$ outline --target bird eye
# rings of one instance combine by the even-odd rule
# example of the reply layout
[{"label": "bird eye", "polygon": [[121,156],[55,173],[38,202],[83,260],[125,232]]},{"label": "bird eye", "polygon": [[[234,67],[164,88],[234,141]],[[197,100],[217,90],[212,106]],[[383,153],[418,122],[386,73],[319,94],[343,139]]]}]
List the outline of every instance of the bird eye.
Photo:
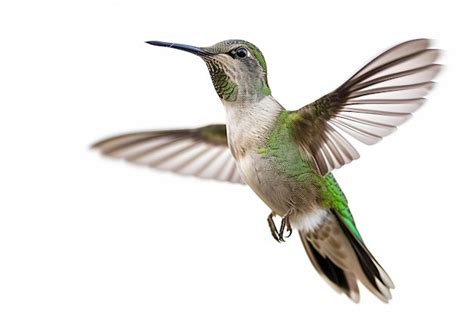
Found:
[{"label": "bird eye", "polygon": [[248,53],[247,49],[243,47],[240,47],[236,49],[235,50],[234,54],[240,58],[243,58],[247,56],[248,54]]}]

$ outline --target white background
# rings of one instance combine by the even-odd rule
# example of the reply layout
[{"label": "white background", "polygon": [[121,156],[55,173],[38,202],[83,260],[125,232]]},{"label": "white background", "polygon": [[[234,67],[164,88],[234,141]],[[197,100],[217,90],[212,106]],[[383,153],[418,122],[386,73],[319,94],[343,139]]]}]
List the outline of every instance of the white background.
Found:
[{"label": "white background", "polygon": [[[473,268],[472,142],[473,127],[472,78],[474,47],[472,37],[472,8],[446,0],[442,6],[430,1],[394,1],[306,2],[292,1],[283,5],[253,1],[143,1],[4,1],[0,6],[0,314],[345,314],[472,313]],[[334,172],[347,196],[365,242],[395,281],[394,299],[386,306],[362,288],[360,305],[333,291],[312,268],[297,237],[278,245],[271,237],[265,220],[269,210],[248,187],[182,177],[105,159],[88,150],[88,145],[100,138],[121,132],[158,128],[192,127],[224,120],[224,111],[213,89],[204,63],[190,54],[143,44],[145,40],[162,40],[206,46],[228,38],[244,38],[258,45],[266,56],[273,95],[288,108],[295,109],[334,89],[367,61],[392,45],[417,37],[435,38],[437,47],[446,50],[441,62],[447,64],[428,103],[400,130],[374,147],[360,147],[361,159]]]}]

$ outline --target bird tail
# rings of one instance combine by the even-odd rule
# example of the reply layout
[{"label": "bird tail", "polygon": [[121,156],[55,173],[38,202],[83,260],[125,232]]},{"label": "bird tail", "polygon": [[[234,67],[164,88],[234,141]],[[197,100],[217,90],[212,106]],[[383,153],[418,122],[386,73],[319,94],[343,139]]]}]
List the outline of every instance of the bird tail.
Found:
[{"label": "bird tail", "polygon": [[384,302],[388,302],[391,298],[390,289],[395,288],[390,278],[366,247],[362,241],[350,231],[337,211],[331,211],[318,228],[311,231],[300,231],[300,236],[306,251],[314,267],[320,274],[336,291],[344,293],[352,300],[357,303],[359,300],[359,292],[357,280],[361,282],[375,295]]}]

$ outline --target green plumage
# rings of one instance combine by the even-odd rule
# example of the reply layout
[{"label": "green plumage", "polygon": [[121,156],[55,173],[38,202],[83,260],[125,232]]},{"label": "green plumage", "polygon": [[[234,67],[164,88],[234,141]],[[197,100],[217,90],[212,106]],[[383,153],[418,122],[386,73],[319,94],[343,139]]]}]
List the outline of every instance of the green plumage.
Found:
[{"label": "green plumage", "polygon": [[339,212],[344,222],[353,234],[361,240],[360,234],[356,227],[353,217],[348,206],[348,202],[332,173],[322,176],[316,173],[310,162],[305,160],[297,144],[294,139],[294,132],[295,122],[300,119],[300,113],[283,110],[279,115],[271,132],[265,147],[259,149],[258,152],[263,155],[271,157],[277,160],[276,166],[279,172],[284,173],[289,177],[303,183],[316,186],[319,193],[315,198],[318,198],[318,203],[324,207],[334,209]]},{"label": "green plumage", "polygon": [[320,177],[323,184],[321,185],[323,194],[323,207],[325,201],[328,207],[336,210],[340,214],[342,219],[351,232],[360,240],[362,240],[361,236],[359,232],[356,227],[355,222],[348,206],[347,200],[343,192],[339,186],[337,182],[332,173],[328,173],[327,175],[322,177],[318,175],[315,176]]}]

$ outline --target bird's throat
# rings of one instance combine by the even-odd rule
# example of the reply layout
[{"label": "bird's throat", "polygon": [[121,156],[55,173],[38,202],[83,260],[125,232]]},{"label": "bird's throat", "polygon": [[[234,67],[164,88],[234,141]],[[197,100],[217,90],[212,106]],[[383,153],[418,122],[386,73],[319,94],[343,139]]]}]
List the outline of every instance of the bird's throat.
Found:
[{"label": "bird's throat", "polygon": [[266,77],[257,77],[226,66],[216,60],[207,60],[206,63],[216,92],[221,99],[227,102],[260,102],[264,97],[272,95],[268,83]]}]

